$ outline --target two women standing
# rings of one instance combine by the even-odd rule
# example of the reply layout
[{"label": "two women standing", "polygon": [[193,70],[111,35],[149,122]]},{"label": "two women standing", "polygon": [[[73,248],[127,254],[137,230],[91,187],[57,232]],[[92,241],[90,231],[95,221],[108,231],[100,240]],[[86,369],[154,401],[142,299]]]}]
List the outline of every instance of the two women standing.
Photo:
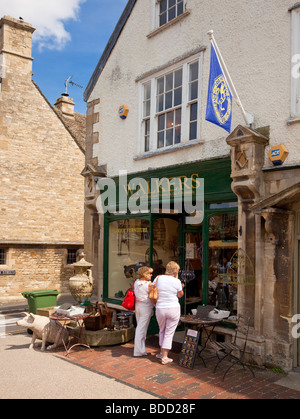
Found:
[{"label": "two women standing", "polygon": [[[179,265],[175,262],[169,262],[166,267],[165,275],[161,275],[156,278],[153,285],[157,284],[158,292],[158,298],[156,306],[156,316],[159,327],[159,339],[160,353],[156,355],[164,365],[174,361],[168,355],[169,351],[172,347],[172,343],[175,331],[179,322],[180,316],[180,307],[179,300],[183,295],[183,285],[178,278],[178,274],[180,269]],[[138,272],[140,279],[136,281],[134,287],[136,298],[136,314],[137,324],[134,347],[134,356],[138,356],[147,355],[145,351],[145,343],[147,331],[152,314],[153,306],[147,293],[152,285],[150,281],[153,270],[147,267],[141,267]]]}]

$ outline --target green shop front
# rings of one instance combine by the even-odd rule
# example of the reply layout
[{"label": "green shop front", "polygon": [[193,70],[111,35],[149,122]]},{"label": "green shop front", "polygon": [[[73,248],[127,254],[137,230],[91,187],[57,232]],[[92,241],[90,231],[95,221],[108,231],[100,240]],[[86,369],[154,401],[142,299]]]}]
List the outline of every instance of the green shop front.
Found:
[{"label": "green shop front", "polygon": [[[128,175],[127,184],[120,184],[119,179],[114,179],[115,183],[124,188],[128,200],[132,195],[132,179],[143,179],[147,185],[151,185],[151,179],[180,179],[182,185],[188,186],[181,191],[191,189],[191,202],[195,199],[197,188],[203,187],[202,214],[186,212],[184,205],[181,212],[178,203],[178,189],[174,185],[167,191],[163,183],[157,182],[157,189],[140,186],[138,190],[140,199],[146,199],[149,204],[148,210],[140,211],[124,210],[124,202],[119,202],[117,197],[115,208],[105,212],[104,217],[103,288],[103,301],[121,305],[125,293],[137,277],[137,271],[140,266],[149,265],[154,269],[153,278],[164,273],[166,265],[171,260],[177,261],[181,268],[180,277],[185,283],[185,295],[181,300],[182,312],[187,314],[199,305],[208,304],[228,309],[235,315],[237,308],[237,288],[226,283],[225,277],[238,245],[238,220],[237,213],[238,205],[236,196],[231,190],[231,165],[230,158],[224,158],[168,167],[161,169]],[[169,205],[164,204],[167,192]]]}]

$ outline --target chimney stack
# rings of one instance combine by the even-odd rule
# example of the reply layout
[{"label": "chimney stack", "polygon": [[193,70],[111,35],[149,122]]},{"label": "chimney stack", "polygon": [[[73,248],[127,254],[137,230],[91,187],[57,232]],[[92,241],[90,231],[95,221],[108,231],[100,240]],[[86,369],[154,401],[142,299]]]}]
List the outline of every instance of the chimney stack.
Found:
[{"label": "chimney stack", "polygon": [[67,93],[62,93],[61,97],[56,100],[55,107],[57,109],[61,112],[63,116],[71,118],[74,118],[74,110],[75,102],[74,104],[72,97],[71,99]]},{"label": "chimney stack", "polygon": [[20,19],[18,20],[8,16],[3,16],[0,21],[0,76],[2,79],[9,78],[11,74],[12,77],[27,78],[31,81],[32,77],[32,63],[33,59],[31,55],[32,43],[32,35],[35,30],[32,25]]}]

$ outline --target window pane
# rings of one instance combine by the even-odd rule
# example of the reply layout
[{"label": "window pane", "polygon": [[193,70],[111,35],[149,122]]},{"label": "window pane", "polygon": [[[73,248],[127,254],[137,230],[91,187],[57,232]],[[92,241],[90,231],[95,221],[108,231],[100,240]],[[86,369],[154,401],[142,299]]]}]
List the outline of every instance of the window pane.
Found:
[{"label": "window pane", "polygon": [[173,145],[173,127],[172,129],[168,129],[166,132],[166,146],[170,146]]},{"label": "window pane", "polygon": [[165,96],[165,109],[168,109],[172,107],[173,105],[173,93],[172,91],[168,93]]},{"label": "window pane", "polygon": [[164,91],[164,77],[162,77],[158,79],[157,82],[157,92],[158,94],[162,94]]},{"label": "window pane", "polygon": [[122,301],[127,290],[132,285],[136,278],[137,269],[141,266],[145,264],[145,256],[149,250],[149,221],[140,219],[122,220],[109,223],[109,234],[108,287],[108,297],[114,299],[118,299]]},{"label": "window pane", "polygon": [[166,86],[165,90],[168,91],[173,89],[173,73],[169,74],[166,77]]},{"label": "window pane", "polygon": [[161,26],[167,23],[167,13],[164,13],[160,15],[160,21],[159,25]]},{"label": "window pane", "polygon": [[174,106],[177,106],[181,104],[182,102],[182,88],[179,88],[174,91]]},{"label": "window pane", "polygon": [[198,78],[198,61],[190,65],[190,76],[189,80],[192,81],[197,80]]},{"label": "window pane", "polygon": [[170,128],[174,126],[174,112],[171,112],[167,113],[167,128]]},{"label": "window pane", "polygon": [[198,81],[191,83],[190,86],[189,100],[194,100],[198,98]]},{"label": "window pane", "polygon": [[183,12],[183,0],[181,1],[179,1],[177,5],[177,16],[181,15]]},{"label": "window pane", "polygon": [[182,86],[182,69],[179,70],[174,73],[174,88]]},{"label": "window pane", "polygon": [[176,7],[172,7],[174,8],[169,9],[168,20],[169,21],[170,21],[176,17]]},{"label": "window pane", "polygon": [[197,138],[197,115],[198,105],[199,104],[195,103],[191,105],[190,110],[190,131],[189,140],[192,140]]},{"label": "window pane", "polygon": [[197,139],[197,122],[192,122],[190,125],[190,135],[189,139],[192,140]]},{"label": "window pane", "polygon": [[145,150],[143,151],[148,152],[150,148],[149,140],[150,142],[150,120],[146,120],[145,123]]},{"label": "window pane", "polygon": [[150,99],[151,95],[151,83],[147,83],[144,87],[144,100]]},{"label": "window pane", "polygon": [[158,133],[158,137],[157,148],[161,148],[164,147],[164,131]]},{"label": "window pane", "polygon": [[145,103],[144,101],[144,112],[143,116],[146,117],[150,115],[150,101],[146,101]]},{"label": "window pane", "polygon": [[160,115],[158,118],[158,131],[164,130],[165,126],[165,115]]},{"label": "window pane", "polygon": [[167,0],[161,0],[160,5],[160,11],[161,13],[166,11],[167,9]]},{"label": "window pane", "polygon": [[160,95],[159,97],[158,95],[157,102],[157,112],[160,112],[164,110],[164,95]]},{"label": "window pane", "polygon": [[177,144],[181,142],[181,126],[179,125],[175,127],[175,144]]},{"label": "window pane", "polygon": [[176,0],[169,0],[169,8],[170,8],[174,6],[175,6],[176,2]]},{"label": "window pane", "polygon": [[178,126],[176,125],[181,125],[181,109],[177,109],[175,112],[175,125]]},{"label": "window pane", "polygon": [[191,108],[190,115],[190,121],[194,121],[197,120],[197,113],[198,107],[197,103],[193,103],[195,104],[192,104],[190,108]]}]

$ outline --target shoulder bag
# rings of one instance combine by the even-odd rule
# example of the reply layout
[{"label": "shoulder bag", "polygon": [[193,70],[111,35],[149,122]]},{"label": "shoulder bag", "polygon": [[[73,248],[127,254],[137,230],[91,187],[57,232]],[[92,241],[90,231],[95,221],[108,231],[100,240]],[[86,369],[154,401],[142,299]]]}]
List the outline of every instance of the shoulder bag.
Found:
[{"label": "shoulder bag", "polygon": [[149,294],[149,298],[154,305],[156,305],[158,297],[158,281],[159,277],[157,277],[157,279],[155,283],[150,287]]},{"label": "shoulder bag", "polygon": [[135,309],[135,300],[134,287],[134,283],[131,288],[127,290],[126,294],[122,303],[122,306],[128,310],[130,310],[130,311]]}]

